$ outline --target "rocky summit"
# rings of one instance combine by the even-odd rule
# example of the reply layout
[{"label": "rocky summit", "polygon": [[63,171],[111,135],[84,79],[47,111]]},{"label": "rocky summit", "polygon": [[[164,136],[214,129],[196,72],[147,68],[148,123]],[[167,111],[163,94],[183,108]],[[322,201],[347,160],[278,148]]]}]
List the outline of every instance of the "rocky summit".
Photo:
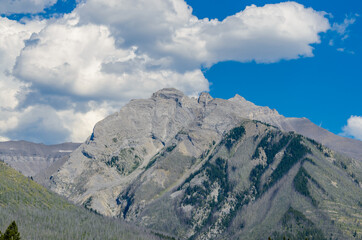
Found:
[{"label": "rocky summit", "polygon": [[197,98],[188,97],[176,89],[161,89],[148,99],[132,100],[118,112],[97,123],[92,134],[87,141],[74,151],[68,160],[55,171],[50,178],[50,188],[74,202],[103,215],[115,216],[176,238],[189,239],[266,239],[270,236],[277,239],[284,235],[294,239],[353,239],[357,236],[362,236],[361,223],[362,142],[337,136],[313,124],[307,119],[286,118],[270,108],[257,106],[238,95],[228,100],[213,98],[207,93],[203,93]]}]

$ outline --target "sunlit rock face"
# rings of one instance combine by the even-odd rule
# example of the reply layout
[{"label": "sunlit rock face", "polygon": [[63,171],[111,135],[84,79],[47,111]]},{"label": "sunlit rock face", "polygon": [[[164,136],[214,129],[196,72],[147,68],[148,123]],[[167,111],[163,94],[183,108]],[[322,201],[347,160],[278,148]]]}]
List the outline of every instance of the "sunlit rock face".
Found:
[{"label": "sunlit rock face", "polygon": [[[361,159],[361,153],[355,146],[361,146],[361,142],[338,137],[316,126],[306,119],[289,119],[266,107],[257,106],[238,95],[228,100],[213,98],[207,93],[203,93],[197,98],[188,97],[176,89],[162,89],[147,99],[132,100],[118,112],[97,123],[91,137],[71,154],[69,159],[50,176],[50,189],[65,196],[72,201],[104,215],[121,217],[127,220],[176,237],[186,238],[207,239],[223,236],[245,236],[245,239],[255,239],[251,233],[255,230],[268,235],[280,231],[283,226],[280,222],[283,217],[292,219],[301,212],[309,211],[304,220],[317,233],[325,234],[325,229],[333,229],[334,236],[342,236],[343,229],[335,229],[329,222],[325,224],[322,230],[309,222],[309,218],[319,221],[323,214],[328,214],[326,218],[335,221],[339,215],[333,216],[328,213],[329,199],[345,195],[340,201],[345,202],[350,194],[342,191],[333,191],[327,180],[329,175],[336,176],[337,184],[343,184],[358,192],[350,200],[357,206],[361,190],[359,185],[361,173],[361,162],[341,155],[306,137],[317,139],[335,149],[348,154],[356,159]],[[305,182],[316,182],[323,190],[317,191]],[[321,216],[314,213],[318,203],[324,206],[319,208]],[[349,219],[349,213],[354,212],[350,209],[341,215]],[[338,149],[339,144],[347,144],[350,148]],[[304,137],[287,131],[292,131],[307,135]],[[302,181],[302,187],[294,182]],[[295,221],[291,219],[290,225],[294,226]],[[323,195],[323,191],[328,192],[328,197]],[[321,138],[319,132],[327,137]],[[343,174],[337,175],[340,170]]]}]

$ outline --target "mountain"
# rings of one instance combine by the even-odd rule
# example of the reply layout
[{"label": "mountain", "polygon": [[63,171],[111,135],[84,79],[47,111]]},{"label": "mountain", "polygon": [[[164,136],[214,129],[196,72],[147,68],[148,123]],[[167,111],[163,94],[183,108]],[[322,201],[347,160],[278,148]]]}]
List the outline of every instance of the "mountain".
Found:
[{"label": "mountain", "polygon": [[147,231],[131,225],[117,219],[112,219],[101,216],[91,212],[81,207],[76,206],[59,196],[53,193],[21,174],[4,163],[0,161],[0,225],[2,232],[13,221],[15,220],[19,228],[20,235],[22,239],[35,239],[39,240],[44,239],[159,239]]},{"label": "mountain", "polygon": [[358,140],[342,137],[334,134],[316,125],[306,118],[286,118],[282,124],[281,129],[285,131],[294,131],[315,140],[332,149],[355,159],[362,161],[362,153],[361,149],[362,145],[362,142]]},{"label": "mountain", "polygon": [[50,166],[57,161],[65,157],[69,157],[69,154],[77,148],[81,144],[77,143],[65,143],[54,145],[48,145],[40,144],[24,141],[8,141],[6,142],[0,142],[0,159],[22,173],[26,176],[35,176],[40,173],[41,173]]},{"label": "mountain", "polygon": [[[183,239],[267,239],[268,235],[278,238],[283,235],[295,239],[307,238],[318,239],[354,239],[362,235],[361,227],[362,189],[361,142],[343,138],[327,132],[305,119],[289,119],[266,107],[259,107],[237,95],[229,100],[215,99],[203,92],[198,98],[189,98],[176,89],[161,89],[148,99],[132,100],[118,112],[97,123],[90,138],[72,153],[69,158],[51,177],[50,188],[70,200],[107,216],[117,216],[133,223]],[[327,148],[311,138],[317,139],[331,148]]]}]

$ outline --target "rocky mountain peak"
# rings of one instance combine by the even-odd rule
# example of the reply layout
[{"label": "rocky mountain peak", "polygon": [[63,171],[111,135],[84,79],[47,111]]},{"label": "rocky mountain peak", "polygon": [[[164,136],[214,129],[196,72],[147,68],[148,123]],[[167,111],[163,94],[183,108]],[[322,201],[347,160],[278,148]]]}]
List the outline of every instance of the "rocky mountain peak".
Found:
[{"label": "rocky mountain peak", "polygon": [[212,99],[213,101],[213,99],[209,93],[207,92],[202,92],[199,97],[198,99],[198,103],[201,104],[205,105],[204,106],[208,104],[208,101],[209,103]]},{"label": "rocky mountain peak", "polygon": [[[56,192],[79,204],[85,204],[103,215],[137,219],[137,211],[141,212],[143,208],[151,209],[151,206],[163,206],[157,200],[166,193],[173,194],[172,189],[180,185],[193,172],[199,169],[219,147],[222,142],[226,146],[221,156],[226,159],[235,154],[235,166],[244,166],[237,161],[244,159],[249,165],[248,170],[257,165],[264,166],[266,153],[252,152],[258,150],[257,141],[268,142],[269,136],[265,131],[278,131],[275,129],[305,133],[307,137],[320,136],[321,131],[316,125],[312,132],[311,123],[303,119],[294,120],[286,118],[275,111],[265,107],[258,106],[238,95],[228,100],[213,98],[206,92],[202,93],[198,99],[188,97],[178,90],[171,88],[165,88],[153,94],[151,98],[135,100],[126,105],[118,112],[97,123],[94,132],[90,139],[73,152],[67,162],[54,172],[51,179],[50,188]],[[240,153],[231,149],[234,140],[227,138],[246,131],[246,137],[240,143]],[[351,153],[358,157],[362,146],[359,142],[354,145],[346,144],[352,148],[343,147],[344,152]],[[332,147],[340,144],[344,139],[337,140],[338,144],[331,142],[337,138],[328,134]],[[151,218],[145,215],[143,222],[146,226]],[[225,169],[225,164],[218,159],[220,169]],[[240,175],[230,172],[234,176],[245,176],[241,170]],[[213,181],[209,185],[215,187],[220,186]],[[195,179],[195,182],[202,182],[203,178],[200,174],[200,179]],[[280,141],[281,135],[277,135],[274,141]],[[252,155],[261,156],[256,159],[250,159]],[[241,123],[246,123],[242,128],[237,128]],[[186,201],[193,202],[192,197],[188,197]],[[214,168],[208,165],[208,173]],[[284,139],[284,144],[288,143],[289,139]],[[242,184],[251,181],[247,178]],[[189,193],[195,187],[190,186]],[[209,196],[215,197],[214,193]],[[277,167],[273,165],[270,169]]]},{"label": "rocky mountain peak", "polygon": [[253,103],[247,100],[243,97],[238,94],[237,93],[234,97],[229,99],[230,102],[233,102],[241,106],[252,108],[258,107],[260,106],[257,106]]},{"label": "rocky mountain peak", "polygon": [[154,93],[153,92],[152,98],[155,99],[159,98],[168,99],[176,99],[174,100],[180,99],[185,96],[184,93],[174,88],[164,88],[160,90]]},{"label": "rocky mountain peak", "polygon": [[229,100],[243,102],[248,102],[246,99],[238,94],[237,94],[232,98]]}]

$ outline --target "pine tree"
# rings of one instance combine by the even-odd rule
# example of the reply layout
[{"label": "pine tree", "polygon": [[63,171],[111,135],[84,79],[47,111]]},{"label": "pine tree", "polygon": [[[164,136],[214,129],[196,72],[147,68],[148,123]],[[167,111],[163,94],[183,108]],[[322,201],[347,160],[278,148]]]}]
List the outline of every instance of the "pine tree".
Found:
[{"label": "pine tree", "polygon": [[2,239],[0,240],[18,240],[22,239],[20,237],[20,233],[18,232],[18,228],[14,220],[9,226],[2,237]]}]

